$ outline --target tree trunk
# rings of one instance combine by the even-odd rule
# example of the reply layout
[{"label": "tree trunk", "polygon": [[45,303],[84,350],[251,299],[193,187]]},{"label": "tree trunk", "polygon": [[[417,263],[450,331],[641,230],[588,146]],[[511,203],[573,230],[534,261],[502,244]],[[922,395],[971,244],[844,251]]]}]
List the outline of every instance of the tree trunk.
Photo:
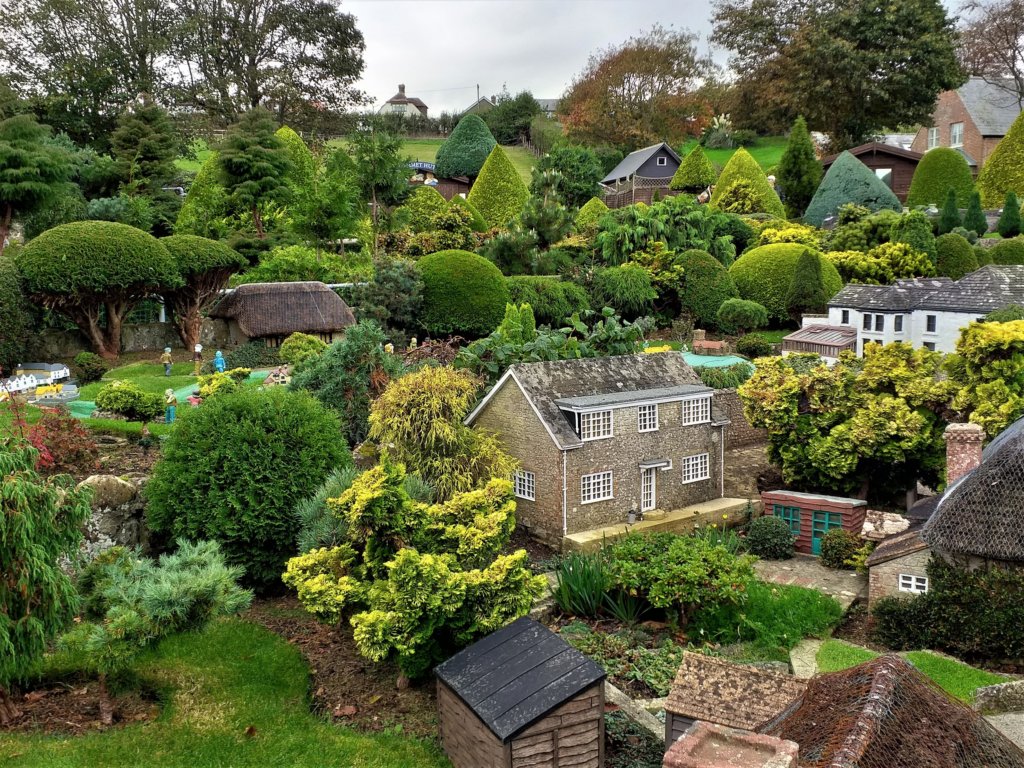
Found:
[{"label": "tree trunk", "polygon": [[261,217],[258,207],[253,206],[252,211],[254,223],[257,233],[258,238],[261,240],[265,239],[265,234]]},{"label": "tree trunk", "polygon": [[10,697],[6,689],[0,687],[0,724],[7,725],[14,719],[19,717],[22,713],[18,710],[13,701]]},{"label": "tree trunk", "polygon": [[12,207],[10,204],[6,204],[4,208],[4,212],[2,217],[0,217],[0,256],[3,253],[6,241],[9,234],[12,218]]},{"label": "tree trunk", "polygon": [[101,723],[105,726],[110,726],[113,722],[113,707],[106,681],[106,677],[105,673],[100,673],[98,682],[99,694],[99,710]]},{"label": "tree trunk", "polygon": [[106,304],[107,316],[107,326],[104,333],[105,339],[105,346],[108,354],[103,356],[115,359],[119,356],[121,348],[121,336],[125,306],[122,304],[116,304],[109,302]]}]

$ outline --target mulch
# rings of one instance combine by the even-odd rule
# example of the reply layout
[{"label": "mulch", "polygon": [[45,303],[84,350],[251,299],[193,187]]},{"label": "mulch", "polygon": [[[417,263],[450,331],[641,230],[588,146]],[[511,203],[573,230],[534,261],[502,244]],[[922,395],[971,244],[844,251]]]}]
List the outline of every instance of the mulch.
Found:
[{"label": "mulch", "polygon": [[114,726],[103,726],[99,718],[99,705],[98,686],[96,682],[52,684],[26,692],[14,699],[22,714],[8,726],[0,726],[0,732],[41,732],[49,734],[80,734],[155,719],[159,712],[159,707],[155,700],[138,691],[125,692],[114,697]]},{"label": "mulch", "polygon": [[379,731],[400,726],[404,734],[436,740],[438,731],[435,687],[430,679],[400,690],[398,686],[399,670],[394,663],[375,663],[361,656],[356,648],[350,627],[332,627],[319,622],[307,612],[293,595],[257,600],[242,617],[276,633],[300,650],[310,665],[313,708],[329,719],[364,731]]}]

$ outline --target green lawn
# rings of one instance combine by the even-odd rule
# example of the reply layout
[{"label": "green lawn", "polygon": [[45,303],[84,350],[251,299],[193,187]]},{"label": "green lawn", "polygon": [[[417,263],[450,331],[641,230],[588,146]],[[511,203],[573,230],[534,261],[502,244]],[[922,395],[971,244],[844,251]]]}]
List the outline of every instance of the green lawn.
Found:
[{"label": "green lawn", "polygon": [[237,620],[217,622],[205,631],[172,637],[144,656],[134,669],[137,675],[162,693],[163,709],[157,721],[74,737],[0,733],[0,763],[7,768],[26,767],[53,768],[138,766],[187,768],[221,766],[235,768],[277,766],[344,766],[354,768],[444,768],[450,765],[436,746],[390,733],[367,735],[325,722],[309,712],[308,669],[299,651],[265,629]]},{"label": "green lawn", "polygon": [[175,160],[175,165],[180,169],[192,173],[197,173],[202,165],[213,152],[208,146],[206,141],[202,139],[197,139],[193,142],[193,146],[197,159],[193,160],[188,158],[180,157]]},{"label": "green lawn", "polygon": [[758,335],[770,343],[776,344],[780,344],[785,336],[793,332],[794,329],[777,329],[775,330],[763,330],[755,331],[754,334]]},{"label": "green lawn", "polygon": [[[778,164],[787,144],[787,137],[781,136],[779,137],[765,137],[759,138],[756,144],[746,148],[753,158],[766,170],[771,167]],[[734,153],[736,149],[705,149],[705,153],[711,161],[720,167],[725,165]],[[684,156],[697,145],[697,139],[692,139],[683,146],[682,151]]]},{"label": "green lawn", "polygon": [[[968,704],[972,702],[976,688],[1006,682],[1007,678],[928,651],[913,651],[902,655],[921,672],[954,697]],[[824,643],[817,656],[819,671],[824,673],[842,670],[877,657],[878,654],[868,649],[852,645],[839,640],[829,640]]]},{"label": "green lawn", "polygon": [[85,400],[94,400],[96,395],[102,387],[114,380],[130,381],[147,392],[161,394],[168,388],[177,390],[195,382],[195,378],[191,375],[194,369],[192,362],[173,363],[171,377],[165,377],[162,363],[135,363],[112,369],[106,373],[100,381],[84,385],[80,391],[80,399]]}]

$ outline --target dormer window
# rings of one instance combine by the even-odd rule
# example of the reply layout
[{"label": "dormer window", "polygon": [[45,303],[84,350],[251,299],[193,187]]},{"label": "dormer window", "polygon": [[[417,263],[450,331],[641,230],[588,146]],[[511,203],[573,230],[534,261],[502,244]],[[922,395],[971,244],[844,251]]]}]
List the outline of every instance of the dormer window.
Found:
[{"label": "dormer window", "polygon": [[579,414],[579,435],[582,440],[587,441],[613,437],[612,410],[601,411],[587,412]]},{"label": "dormer window", "polygon": [[706,423],[710,421],[711,413],[711,396],[687,399],[682,401],[682,425],[688,425]]}]

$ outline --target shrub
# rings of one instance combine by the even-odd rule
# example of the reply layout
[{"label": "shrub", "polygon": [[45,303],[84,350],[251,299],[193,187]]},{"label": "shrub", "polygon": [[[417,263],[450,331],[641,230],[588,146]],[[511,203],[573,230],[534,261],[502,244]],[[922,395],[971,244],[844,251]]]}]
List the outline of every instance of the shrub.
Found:
[{"label": "shrub", "polygon": [[310,149],[299,135],[291,128],[287,126],[282,126],[274,133],[282,142],[290,161],[290,166],[285,178],[297,193],[309,189],[313,184],[316,166],[316,162]]},{"label": "shrub", "polygon": [[646,314],[650,311],[652,302],[658,295],[653,288],[650,273],[637,263],[628,263],[624,265],[600,268],[594,270],[591,290],[594,303],[602,307],[606,306],[611,307],[626,318],[635,318]]},{"label": "shrub", "polygon": [[767,326],[768,322],[767,311],[764,306],[753,301],[735,298],[725,299],[716,315],[716,324],[723,332],[731,334],[740,334]]},{"label": "shrub", "polygon": [[703,384],[716,389],[732,389],[736,388],[749,379],[752,373],[752,367],[746,363],[737,363],[729,366],[719,367],[703,366],[695,369]]},{"label": "shrub", "polygon": [[85,351],[76,355],[73,360],[77,380],[79,384],[87,384],[101,380],[103,376],[109,369],[109,367],[102,357],[94,353]]},{"label": "shrub", "polygon": [[983,319],[987,322],[1011,322],[1020,320],[1024,320],[1024,305],[1015,304],[1011,304],[988,313]]},{"label": "shrub", "polygon": [[994,263],[991,255],[990,248],[984,246],[979,243],[974,246],[974,251],[979,267]]},{"label": "shrub", "polygon": [[580,208],[575,217],[574,222],[575,228],[577,232],[590,235],[597,232],[598,226],[598,221],[610,211],[608,207],[599,197],[593,197],[585,204]]},{"label": "shrub", "polygon": [[384,256],[373,260],[373,277],[367,284],[355,287],[350,294],[350,304],[357,318],[376,321],[382,328],[392,331],[393,338],[400,340],[401,335],[415,332],[420,327],[419,318],[422,305],[423,283],[419,270],[413,261],[403,258]]},{"label": "shrub", "polygon": [[[780,217],[785,217],[785,209],[760,166],[745,149],[740,148],[733,154],[720,175],[710,202],[711,206],[720,210],[730,211],[730,204],[739,204],[740,198],[744,201],[742,205],[747,210],[737,210],[736,213],[765,213]],[[747,184],[742,186],[735,186],[741,181]]]},{"label": "shrub", "polygon": [[822,244],[822,232],[816,228],[800,224],[796,222],[779,221],[766,224],[757,235],[756,245],[766,245],[782,243],[798,243],[816,249],[820,249]]},{"label": "shrub", "polygon": [[699,323],[706,328],[715,326],[719,309],[726,300],[739,298],[739,293],[735,283],[726,268],[716,259],[708,253],[698,250],[689,250],[682,254],[679,261],[683,269],[682,285],[677,289],[682,309],[696,318]]},{"label": "shrub", "polygon": [[453,178],[461,176],[477,177],[493,149],[497,143],[483,119],[474,114],[468,114],[462,118],[445,141],[437,150],[435,162],[435,173],[440,178]]},{"label": "shrub", "polygon": [[465,210],[470,214],[469,225],[472,232],[477,233],[483,233],[489,231],[489,225],[477,208],[464,197],[460,195],[456,195],[449,201],[449,206],[456,206]]},{"label": "shrub", "polygon": [[318,337],[299,332],[295,332],[288,336],[281,345],[278,351],[278,355],[283,362],[294,367],[299,367],[305,362],[322,354],[328,345]]},{"label": "shrub", "polygon": [[790,317],[799,325],[804,314],[820,314],[825,312],[828,298],[823,282],[821,266],[823,261],[819,255],[810,249],[806,249],[799,258],[786,297],[786,304]]},{"label": "shrub", "polygon": [[417,186],[410,194],[401,208],[394,215],[408,217],[408,225],[415,233],[424,232],[432,229],[432,217],[439,212],[445,210],[449,204],[437,190],[430,186]]},{"label": "shrub", "polygon": [[756,233],[746,218],[732,214],[725,214],[718,217],[719,225],[715,232],[719,236],[727,236],[731,238],[736,254],[740,254],[755,241]]},{"label": "shrub", "polygon": [[893,283],[896,279],[919,276],[929,276],[935,274],[935,267],[930,259],[923,253],[904,243],[883,243],[865,253],[859,251],[829,252],[824,255],[835,267],[844,281],[886,285]]},{"label": "shrub", "polygon": [[988,250],[993,264],[1024,264],[1024,238],[1017,237],[1000,242]]},{"label": "shrub", "polygon": [[10,256],[14,249],[9,247],[7,256],[0,256],[0,366],[7,375],[17,363],[24,361],[33,324],[29,304],[22,292],[20,278],[15,262]]},{"label": "shrub", "polygon": [[792,558],[796,538],[791,531],[788,522],[768,514],[754,519],[751,523],[747,535],[747,545],[750,552],[760,558],[765,559],[779,560]]},{"label": "shrub", "polygon": [[966,229],[976,232],[979,237],[983,236],[988,230],[988,223],[986,215],[982,209],[980,193],[972,192],[964,218],[963,225]]},{"label": "shrub", "polygon": [[939,236],[936,241],[938,256],[936,266],[936,274],[957,280],[978,268],[977,260],[973,248],[965,238],[957,234],[950,233]]},{"label": "shrub", "polygon": [[500,146],[495,146],[489,155],[467,198],[479,211],[491,227],[504,227],[520,215],[530,196],[526,185],[504,151]]},{"label": "shrub", "polygon": [[872,634],[875,640],[894,650],[913,650],[931,646],[927,627],[928,617],[927,604],[918,598],[909,596],[887,596],[874,601],[871,606]]},{"label": "shrub", "polygon": [[1002,202],[1008,192],[1024,193],[1024,118],[1018,116],[1006,134],[1000,141],[986,160],[978,176],[977,187],[982,196],[982,201],[986,207],[995,208]]},{"label": "shrub", "polygon": [[893,225],[890,237],[890,242],[907,244],[917,251],[927,254],[933,265],[937,258],[936,244],[931,222],[922,211],[912,211],[901,216]]},{"label": "shrub", "polygon": [[345,466],[332,471],[312,496],[304,498],[298,503],[295,512],[295,522],[298,528],[297,543],[299,553],[306,553],[318,548],[339,546],[345,541],[347,530],[346,521],[331,510],[327,500],[337,498],[350,488],[355,479],[359,474],[359,470],[353,466]]},{"label": "shrub", "polygon": [[879,245],[889,242],[893,228],[900,215],[890,210],[883,210],[873,214],[868,209],[857,206],[843,206],[843,210],[849,214],[845,219],[841,212],[839,224],[826,238],[826,248],[830,251],[840,251],[857,250],[865,252]]},{"label": "shrub", "polygon": [[1015,191],[1007,192],[1000,217],[997,223],[996,231],[1004,238],[1010,238],[1015,237],[1021,234],[1021,205]]},{"label": "shrub", "polygon": [[785,204],[788,214],[793,217],[802,215],[815,194],[822,177],[822,166],[816,155],[815,148],[803,117],[798,117],[791,130],[786,147],[778,165],[777,182],[785,197]]},{"label": "shrub", "polygon": [[494,330],[500,321],[509,298],[508,288],[500,271],[488,260],[467,251],[452,250],[435,253],[424,257],[417,263],[423,282],[423,302],[422,325],[433,334],[461,334],[472,337],[484,336]]},{"label": "shrub", "polygon": [[574,314],[582,314],[591,308],[586,290],[576,283],[561,279],[556,276],[517,276],[506,278],[511,302],[515,304],[529,304],[532,308],[537,323],[558,327]]},{"label": "shrub", "polygon": [[133,382],[127,381],[115,380],[101,388],[96,394],[95,403],[98,408],[118,415],[129,421],[138,421],[144,423],[157,419],[164,413],[164,406],[162,398],[159,394],[146,392]]},{"label": "shrub", "polygon": [[277,366],[282,362],[277,348],[269,347],[263,340],[253,340],[239,346],[225,354],[226,368],[231,369],[246,368],[253,369]]},{"label": "shrub", "polygon": [[220,170],[217,152],[211,152],[210,156],[205,160],[189,186],[187,194],[178,213],[174,229],[175,234],[184,234],[216,239],[226,236],[231,228],[226,219],[229,207],[227,192],[220,180]]},{"label": "shrub", "polygon": [[[736,284],[741,298],[755,301],[763,305],[768,312],[770,320],[786,322],[788,318],[786,299],[795,274],[798,260],[806,248],[796,244],[777,244],[754,248],[742,255],[730,268],[730,273]],[[842,281],[835,267],[815,251],[811,251],[821,262],[822,279],[827,301],[842,288]]]},{"label": "shrub", "polygon": [[211,539],[221,543],[228,563],[245,567],[247,582],[263,591],[276,584],[288,558],[296,553],[295,506],[311,489],[320,485],[331,471],[346,462],[348,454],[336,417],[309,394],[276,387],[263,391],[244,389],[211,399],[198,408],[184,412],[164,444],[162,454],[145,489],[148,520],[153,531],[176,538]]},{"label": "shrub", "polygon": [[966,229],[961,226],[953,228],[949,233],[959,235],[968,241],[970,245],[974,246],[979,239],[977,233]]},{"label": "shrub", "polygon": [[694,193],[699,192],[714,184],[717,178],[717,173],[715,167],[704,152],[702,147],[698,144],[684,157],[679,167],[673,176],[669,185],[671,189]]},{"label": "shrub", "polygon": [[555,569],[556,585],[552,595],[557,606],[565,615],[597,618],[603,605],[607,586],[603,557],[600,553],[571,552],[560,559]]},{"label": "shrub", "polygon": [[855,556],[861,545],[860,539],[852,532],[842,529],[832,529],[825,533],[821,541],[820,559],[822,564],[833,569],[853,569],[845,563]]},{"label": "shrub", "polygon": [[373,269],[367,252],[351,252],[344,255],[314,249],[303,245],[292,245],[273,249],[260,257],[259,263],[250,269],[233,277],[232,284],[267,282],[288,282],[315,281],[327,283],[336,283],[362,280],[370,277]]},{"label": "shrub", "polygon": [[859,160],[845,150],[830,167],[807,209],[804,218],[808,223],[820,227],[826,218],[837,214],[841,206],[851,203],[865,207],[873,211],[888,209],[898,212],[902,211],[902,204],[890,188]]},{"label": "shrub", "polygon": [[[572,210],[579,209],[601,192],[600,182],[605,174],[599,160],[593,151],[587,147],[566,145],[562,144],[553,148],[541,157],[536,165],[537,171],[542,174],[547,171],[557,171],[561,176],[558,187],[558,192],[566,207]],[[531,193],[537,196],[540,190],[531,185]]]},{"label": "shrub", "polygon": [[960,208],[955,189],[950,188],[947,193],[937,224],[937,229],[939,234],[946,234],[958,228],[962,228],[963,222],[960,212]]},{"label": "shrub", "polygon": [[754,333],[749,333],[737,339],[736,346],[737,353],[745,356],[751,359],[768,356],[772,354],[772,344],[761,335]]},{"label": "shrub", "polygon": [[944,147],[936,147],[925,154],[916,167],[905,203],[910,207],[931,205],[940,206],[945,199],[949,190],[952,190],[958,207],[966,207],[970,196],[974,190],[974,181],[972,173],[963,154],[955,149]]},{"label": "shrub", "polygon": [[80,421],[69,414],[66,409],[62,408],[54,411],[44,411],[38,422],[28,427],[26,431],[26,439],[39,452],[36,468],[40,473],[48,475],[85,473],[97,467],[98,448],[90,432],[81,425]]}]

